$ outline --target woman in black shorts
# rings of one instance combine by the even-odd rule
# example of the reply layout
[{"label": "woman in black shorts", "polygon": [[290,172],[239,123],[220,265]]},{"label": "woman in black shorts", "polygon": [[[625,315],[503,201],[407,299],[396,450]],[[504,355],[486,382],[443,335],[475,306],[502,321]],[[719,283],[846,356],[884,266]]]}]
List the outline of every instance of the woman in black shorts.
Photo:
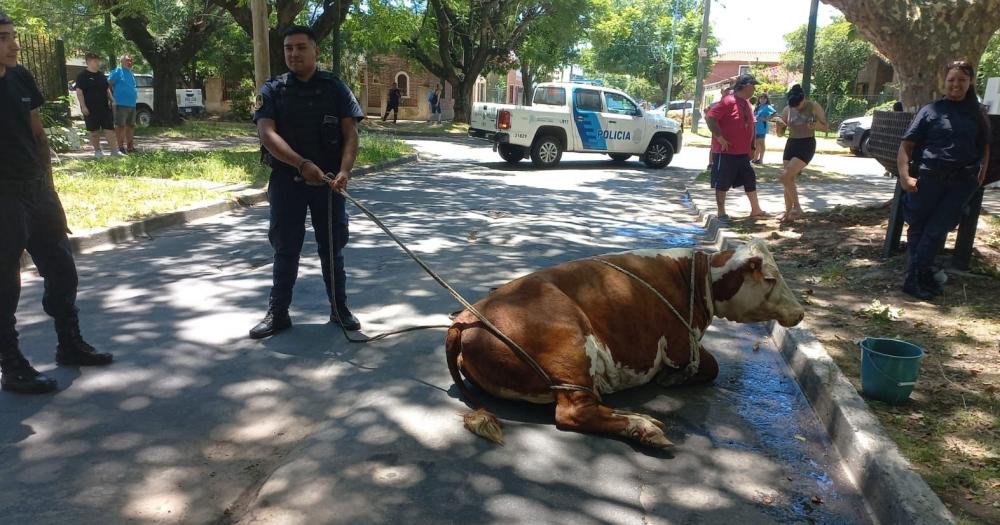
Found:
[{"label": "woman in black shorts", "polygon": [[803,212],[799,203],[795,178],[811,161],[815,153],[816,147],[815,130],[825,131],[828,125],[825,112],[821,106],[814,101],[806,99],[803,88],[797,83],[786,94],[788,104],[777,121],[778,134],[783,134],[786,127],[789,133],[783,156],[783,167],[780,177],[784,190],[785,212],[781,219],[785,221],[792,221],[802,216]]}]

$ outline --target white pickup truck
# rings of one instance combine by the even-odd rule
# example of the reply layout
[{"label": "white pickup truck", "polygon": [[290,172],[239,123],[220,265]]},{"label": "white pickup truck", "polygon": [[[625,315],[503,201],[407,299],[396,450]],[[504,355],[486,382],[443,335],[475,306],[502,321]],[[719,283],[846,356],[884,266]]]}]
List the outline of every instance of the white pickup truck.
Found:
[{"label": "white pickup truck", "polygon": [[608,154],[614,161],[623,162],[635,154],[649,167],[658,169],[667,166],[682,146],[682,127],[674,120],[641,110],[633,100],[621,91],[593,85],[568,83],[542,83],[534,90],[532,106],[477,103],[473,104],[469,136],[491,141],[504,160],[513,164],[529,156],[536,167],[549,168],[558,164],[564,151]]}]

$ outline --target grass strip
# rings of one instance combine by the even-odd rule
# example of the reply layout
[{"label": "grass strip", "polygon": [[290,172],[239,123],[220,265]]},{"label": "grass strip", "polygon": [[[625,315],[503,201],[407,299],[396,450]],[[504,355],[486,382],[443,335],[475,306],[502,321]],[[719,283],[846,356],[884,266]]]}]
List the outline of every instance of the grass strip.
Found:
[{"label": "grass strip", "polygon": [[[54,166],[55,182],[65,208],[71,229],[80,230],[108,226],[181,209],[202,202],[225,198],[226,192],[220,185],[245,185],[258,188],[266,186],[271,169],[260,164],[258,148],[249,146],[233,149],[191,152],[159,151],[137,153],[122,158],[82,159],[67,161]],[[405,143],[382,136],[369,134],[362,137],[357,166],[372,165],[389,161],[412,153],[413,149]]]}]

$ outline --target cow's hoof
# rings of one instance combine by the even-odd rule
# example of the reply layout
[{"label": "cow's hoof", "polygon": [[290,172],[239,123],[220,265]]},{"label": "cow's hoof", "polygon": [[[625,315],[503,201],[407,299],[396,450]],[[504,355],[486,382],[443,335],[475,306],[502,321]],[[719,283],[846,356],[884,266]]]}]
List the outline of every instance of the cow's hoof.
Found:
[{"label": "cow's hoof", "polygon": [[621,410],[613,410],[613,414],[626,417],[633,416],[642,418],[662,429],[665,425],[660,421],[650,416],[642,414]]},{"label": "cow's hoof", "polygon": [[663,449],[675,446],[665,435],[662,429],[663,424],[657,420],[648,416],[635,414],[633,415],[626,415],[628,422],[625,432],[626,437],[639,442],[643,445],[654,448]]}]

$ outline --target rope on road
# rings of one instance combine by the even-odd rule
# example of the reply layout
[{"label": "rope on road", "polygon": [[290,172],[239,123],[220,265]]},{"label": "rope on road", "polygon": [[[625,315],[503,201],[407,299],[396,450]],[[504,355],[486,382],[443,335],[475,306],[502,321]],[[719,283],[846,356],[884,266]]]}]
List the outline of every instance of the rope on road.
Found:
[{"label": "rope on road", "polygon": [[[583,391],[591,394],[600,399],[599,393],[594,389],[585,386],[559,383],[554,382],[537,361],[532,358],[521,346],[506,335],[491,322],[456,290],[434,271],[406,246],[377,216],[345,190],[330,189],[328,208],[328,227],[330,259],[330,268],[332,273],[334,251],[333,242],[333,192],[335,191],[356,206],[381,229],[410,257],[429,275],[461,304],[466,309],[482,322],[486,329],[510,347],[518,357],[527,365],[553,390]],[[450,325],[417,326],[384,333],[368,338],[361,339],[351,337],[340,321],[336,305],[334,304],[332,310],[347,340],[354,343],[368,343],[394,335],[419,330],[435,328],[450,328]],[[336,289],[335,280],[332,275],[330,279],[335,303]],[[333,174],[326,174],[327,183],[332,181]]]}]

